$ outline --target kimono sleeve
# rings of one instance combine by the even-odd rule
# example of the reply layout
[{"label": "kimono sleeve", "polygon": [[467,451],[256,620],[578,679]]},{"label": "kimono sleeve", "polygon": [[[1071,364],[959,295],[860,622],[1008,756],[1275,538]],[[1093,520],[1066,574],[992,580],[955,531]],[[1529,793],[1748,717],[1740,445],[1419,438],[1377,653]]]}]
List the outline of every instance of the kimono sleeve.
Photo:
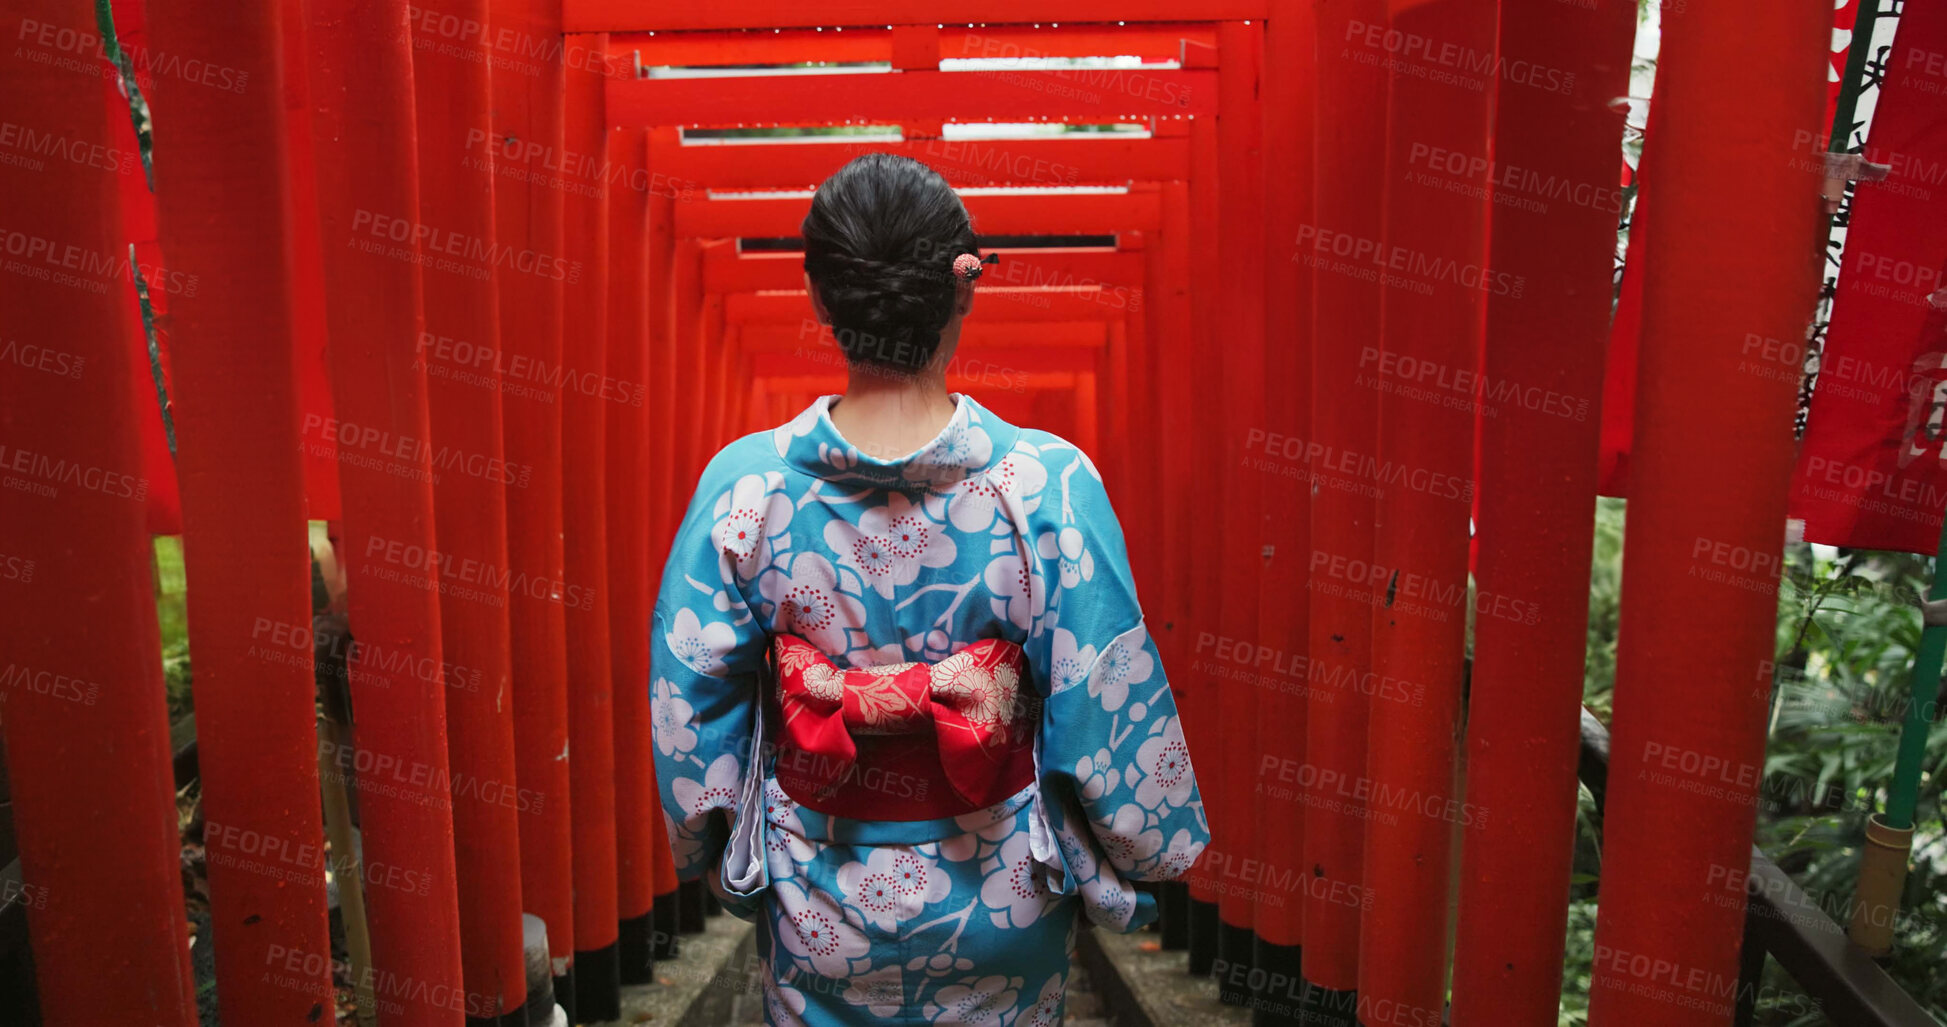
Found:
[{"label": "kimono sleeve", "polygon": [[733,556],[718,545],[715,535],[737,477],[728,450],[710,463],[673,541],[650,627],[651,706],[657,778],[679,880],[698,879],[723,856],[753,756],[759,683],[764,679],[766,637],[738,588]]},{"label": "kimono sleeve", "polygon": [[1072,461],[1043,446],[1048,477],[1035,518],[1034,564],[1051,598],[1030,636],[1027,651],[1044,698],[1038,760],[1046,817],[1066,871],[1060,890],[1079,889],[1092,919],[1105,926],[1129,931],[1155,918],[1153,895],[1130,895],[1121,882],[1173,880],[1189,869],[1210,838],[1175,702],[1157,650],[1148,634],[1132,580],[1121,530],[1093,463],[1069,445]]}]

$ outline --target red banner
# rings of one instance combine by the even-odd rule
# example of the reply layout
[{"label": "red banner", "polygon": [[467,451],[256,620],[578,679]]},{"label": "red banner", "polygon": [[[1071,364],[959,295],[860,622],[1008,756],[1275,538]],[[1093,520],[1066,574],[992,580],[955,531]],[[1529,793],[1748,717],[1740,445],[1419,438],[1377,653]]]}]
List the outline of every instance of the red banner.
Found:
[{"label": "red banner", "polygon": [[[1599,450],[1598,495],[1619,497],[1627,495],[1636,390],[1638,337],[1640,333],[1644,274],[1642,255],[1646,252],[1649,221],[1648,190],[1640,161],[1633,174],[1626,163],[1623,168],[1625,188],[1633,180],[1638,190],[1632,211],[1620,294],[1611,327],[1604,378]],[[1643,152],[1647,156],[1651,135],[1646,121]]]},{"label": "red banner", "polygon": [[[1829,61],[1831,69],[1828,74],[1828,96],[1824,123],[1830,125],[1834,121],[1852,44],[1860,0],[1838,0],[1834,13],[1834,24]],[[1865,40],[1869,54],[1871,40]]]},{"label": "red banner", "polygon": [[[1633,171],[1625,162],[1621,171],[1624,188],[1634,180],[1639,189],[1632,214],[1621,290],[1611,330],[1603,404],[1598,493],[1607,496],[1627,496],[1630,455],[1636,387],[1636,364],[1641,315],[1643,273],[1639,258],[1645,252],[1648,223],[1647,190],[1639,167]],[[1834,9],[1834,29],[1830,46],[1827,102],[1822,126],[1832,126],[1851,48],[1859,0],[1839,0]],[[1810,154],[1816,160],[1829,142],[1825,137],[1797,143],[1792,150],[1794,155]],[[1651,134],[1646,123],[1644,148],[1646,152]]]},{"label": "red banner", "polygon": [[1947,143],[1947,4],[1907,6],[1873,117],[1866,158],[1892,168],[1887,180],[1857,186],[1830,326],[1798,462],[1790,515],[1804,520],[1807,541],[1854,547],[1933,553],[1947,505],[1947,316],[1930,303],[1947,263]]}]

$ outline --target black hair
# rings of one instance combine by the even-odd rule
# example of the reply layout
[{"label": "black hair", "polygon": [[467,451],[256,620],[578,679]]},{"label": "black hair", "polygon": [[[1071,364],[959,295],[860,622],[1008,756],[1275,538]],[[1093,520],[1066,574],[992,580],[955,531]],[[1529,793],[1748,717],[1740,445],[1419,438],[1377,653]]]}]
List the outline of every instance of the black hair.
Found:
[{"label": "black hair", "polygon": [[906,371],[916,370],[931,360],[939,347],[941,332],[953,316],[959,282],[952,265],[960,254],[979,253],[969,214],[944,177],[927,165],[905,157],[875,151],[853,159],[818,186],[801,229],[805,242],[804,267],[829,318],[836,339],[850,362]]}]

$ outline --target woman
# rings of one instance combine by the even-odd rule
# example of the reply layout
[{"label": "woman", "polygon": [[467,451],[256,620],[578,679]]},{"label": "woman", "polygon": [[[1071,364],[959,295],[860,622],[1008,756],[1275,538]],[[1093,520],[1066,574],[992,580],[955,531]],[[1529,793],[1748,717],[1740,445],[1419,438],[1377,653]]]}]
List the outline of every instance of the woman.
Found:
[{"label": "woman", "polygon": [[709,463],[673,544],[653,622],[652,689],[657,768],[680,877],[704,875],[728,910],[757,924],[769,1023],[1059,1023],[1079,908],[1099,926],[1128,932],[1155,918],[1154,899],[1130,883],[1175,878],[1194,862],[1208,835],[1172,697],[1137,603],[1121,535],[1095,466],[1072,443],[1006,423],[965,395],[948,395],[944,378],[982,266],[966,208],[939,174],[911,159],[869,153],[823,182],[803,223],[811,304],[847,353],[847,392],[820,398],[790,423],[734,441]]}]

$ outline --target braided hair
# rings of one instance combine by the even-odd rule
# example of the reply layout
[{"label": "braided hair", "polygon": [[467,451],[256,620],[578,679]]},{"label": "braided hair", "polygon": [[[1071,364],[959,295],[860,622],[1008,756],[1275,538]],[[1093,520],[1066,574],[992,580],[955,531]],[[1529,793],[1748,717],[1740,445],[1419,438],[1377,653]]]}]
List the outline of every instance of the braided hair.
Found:
[{"label": "braided hair", "polygon": [[910,372],[925,366],[937,352],[942,332],[955,313],[960,279],[952,272],[955,257],[979,252],[967,209],[942,176],[925,164],[905,157],[874,152],[853,159],[817,188],[801,229],[805,242],[804,266],[840,346],[852,363]]}]

